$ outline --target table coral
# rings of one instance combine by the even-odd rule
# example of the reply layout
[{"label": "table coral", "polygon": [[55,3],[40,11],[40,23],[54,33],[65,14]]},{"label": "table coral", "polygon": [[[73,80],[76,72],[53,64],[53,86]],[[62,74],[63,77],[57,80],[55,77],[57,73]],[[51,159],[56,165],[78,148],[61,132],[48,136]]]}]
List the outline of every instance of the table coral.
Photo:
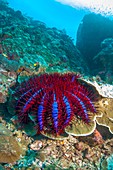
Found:
[{"label": "table coral", "polygon": [[93,86],[98,94],[100,98],[96,103],[95,101],[95,105],[97,106],[98,113],[95,118],[95,120],[97,123],[97,124],[108,127],[110,132],[111,132],[112,135],[113,133],[113,104],[112,106],[113,100],[113,86],[109,84],[98,84],[98,83],[94,81],[95,82],[91,82],[89,81],[84,80],[82,81],[90,86]]},{"label": "table coral", "polygon": [[104,126],[108,127],[110,132],[113,134],[113,106],[112,102],[113,104],[113,99],[112,99],[104,98],[106,99],[102,99],[99,103],[100,105],[100,109],[99,107],[101,114],[102,112],[102,116],[101,117],[97,117],[96,120],[98,124]]}]

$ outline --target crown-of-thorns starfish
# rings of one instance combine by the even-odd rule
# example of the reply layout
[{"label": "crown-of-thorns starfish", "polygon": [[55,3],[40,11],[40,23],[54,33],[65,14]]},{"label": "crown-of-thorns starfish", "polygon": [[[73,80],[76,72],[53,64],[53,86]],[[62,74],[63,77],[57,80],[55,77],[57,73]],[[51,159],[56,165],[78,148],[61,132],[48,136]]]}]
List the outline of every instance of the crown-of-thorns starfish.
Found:
[{"label": "crown-of-thorns starfish", "polygon": [[96,111],[92,99],[93,101],[93,96],[91,91],[88,91],[88,89],[82,85],[80,83],[78,79],[80,76],[74,73],[67,73],[63,74],[57,73],[49,74],[45,73],[45,74],[31,78],[27,81],[21,84],[17,93],[19,94],[19,98],[17,102],[16,109],[17,115],[18,113],[18,121],[24,124],[31,120],[29,119],[29,115],[35,115],[35,122],[37,129],[38,127],[38,132],[49,130],[52,134],[60,135],[64,130],[70,123],[75,115],[77,119],[81,119],[83,122],[88,124],[90,122],[89,111],[95,113]]}]

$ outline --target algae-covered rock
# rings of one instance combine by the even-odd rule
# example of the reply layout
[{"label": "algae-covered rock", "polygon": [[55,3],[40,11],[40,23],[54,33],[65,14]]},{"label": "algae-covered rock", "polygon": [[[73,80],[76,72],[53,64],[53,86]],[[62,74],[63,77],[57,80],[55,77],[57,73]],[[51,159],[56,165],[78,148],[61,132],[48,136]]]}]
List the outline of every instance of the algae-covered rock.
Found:
[{"label": "algae-covered rock", "polygon": [[[94,73],[94,68],[96,65],[94,63],[92,59],[101,49],[100,43],[106,38],[110,38],[113,37],[113,31],[112,33],[113,27],[113,21],[108,18],[98,14],[93,13],[85,15],[82,21],[79,25],[79,27],[77,33],[77,39],[76,43],[79,50],[80,50],[84,57],[87,61],[92,72],[93,71]],[[93,64],[91,64],[92,62],[93,62]],[[104,25],[104,30],[103,28]],[[98,67],[100,66],[99,64]],[[97,35],[99,36],[96,36]]]},{"label": "algae-covered rock", "polygon": [[34,124],[30,122],[31,123],[29,123],[25,125],[24,124],[24,129],[25,133],[29,136],[33,136],[37,134],[37,131],[35,127],[34,129]]},{"label": "algae-covered rock", "polygon": [[96,53],[96,57],[95,55],[93,59],[94,61],[95,67],[94,72],[97,76],[98,75],[104,80],[108,83],[113,84],[112,81],[113,83],[113,63],[112,65],[113,61],[113,38],[108,38],[104,39],[101,43],[101,50],[97,55]]},{"label": "algae-covered rock", "polygon": [[22,154],[22,150],[20,146],[19,147],[18,143],[12,136],[0,135],[0,162],[3,163],[12,163],[18,160],[19,159],[21,154]]},{"label": "algae-covered rock", "polygon": [[25,151],[22,146],[16,139],[13,135],[13,133],[9,130],[1,123],[0,124],[0,163],[12,163],[17,161],[20,157],[22,155],[26,152]]},{"label": "algae-covered rock", "polygon": [[5,170],[5,169],[1,164],[0,166],[0,170]]},{"label": "algae-covered rock", "polygon": [[12,132],[8,129],[1,123],[0,124],[0,135],[2,135],[11,136],[12,134]]},{"label": "algae-covered rock", "polygon": [[3,66],[0,61],[0,103],[5,103],[7,101],[8,93],[9,88],[15,84],[16,82],[17,75],[16,72],[7,70],[8,69],[3,68]]}]

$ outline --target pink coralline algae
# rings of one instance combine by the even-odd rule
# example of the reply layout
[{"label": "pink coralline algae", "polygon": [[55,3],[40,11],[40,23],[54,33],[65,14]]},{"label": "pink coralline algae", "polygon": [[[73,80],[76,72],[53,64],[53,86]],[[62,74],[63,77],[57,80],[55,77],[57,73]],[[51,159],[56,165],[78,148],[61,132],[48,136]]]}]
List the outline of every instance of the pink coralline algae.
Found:
[{"label": "pink coralline algae", "polygon": [[89,124],[90,120],[90,118],[89,111],[95,113],[96,111],[95,107],[93,103],[94,99],[94,96],[90,90],[89,90],[81,84],[78,80],[80,76],[74,73],[68,73],[62,74],[58,73],[48,74],[46,73],[39,76],[36,76],[21,84],[19,88],[16,93],[16,96],[18,96],[18,100],[16,106],[16,112],[18,116],[18,121],[23,124],[25,124],[31,121],[30,117],[34,117],[34,125],[38,132],[49,132],[56,135],[59,135],[64,132],[66,126],[67,127],[70,123],[74,117],[83,121],[84,123]]}]

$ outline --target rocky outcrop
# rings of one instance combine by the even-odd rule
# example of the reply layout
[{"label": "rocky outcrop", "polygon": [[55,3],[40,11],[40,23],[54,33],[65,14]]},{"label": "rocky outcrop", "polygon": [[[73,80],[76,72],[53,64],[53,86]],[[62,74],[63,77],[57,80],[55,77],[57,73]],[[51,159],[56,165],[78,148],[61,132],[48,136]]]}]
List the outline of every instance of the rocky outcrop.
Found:
[{"label": "rocky outcrop", "polygon": [[[41,73],[46,71],[47,72],[62,72],[73,71],[82,73],[88,73],[88,68],[83,58],[83,57],[79,51],[75,46],[71,37],[66,34],[65,30],[59,30],[56,28],[51,28],[47,27],[45,23],[31,19],[32,18],[24,16],[20,11],[15,11],[9,7],[7,1],[3,0],[0,0],[0,78],[0,83],[1,81],[0,88],[0,103],[3,103],[7,101],[8,91],[9,87],[11,87],[16,81],[20,82],[25,79],[23,77]],[[18,79],[17,77],[18,74]]]},{"label": "rocky outcrop", "polygon": [[83,55],[87,62],[92,72],[95,66],[93,59],[93,57],[97,55],[97,53],[99,53],[101,49],[101,47],[100,45],[103,40],[107,38],[113,38],[113,21],[109,20],[109,19],[102,16],[98,14],[87,14],[89,15],[85,15],[82,21],[79,26],[77,34],[77,41],[76,43],[77,47]]},{"label": "rocky outcrop", "polygon": [[97,74],[104,80],[108,83],[109,83],[113,84],[113,40],[112,38],[108,38],[104,40],[103,40],[101,44],[101,49],[99,53],[95,56],[94,55],[93,60],[95,65],[95,69],[93,70],[95,75],[97,75]]},{"label": "rocky outcrop", "polygon": [[62,72],[69,71],[74,71],[84,73],[88,72],[88,69],[83,57],[77,48],[74,46],[72,38],[67,35],[65,31],[66,30],[59,30],[56,28],[50,28],[46,26],[46,24],[40,21],[34,20],[29,17],[23,16],[21,12],[22,11],[15,11],[8,6],[7,4],[2,1],[0,1],[0,53],[2,54],[4,53],[9,60],[15,60],[19,62],[19,65],[23,65],[29,68],[33,67],[33,64],[38,62],[41,64],[39,59],[41,57],[45,64],[45,66],[49,72],[54,71],[64,71]]}]

